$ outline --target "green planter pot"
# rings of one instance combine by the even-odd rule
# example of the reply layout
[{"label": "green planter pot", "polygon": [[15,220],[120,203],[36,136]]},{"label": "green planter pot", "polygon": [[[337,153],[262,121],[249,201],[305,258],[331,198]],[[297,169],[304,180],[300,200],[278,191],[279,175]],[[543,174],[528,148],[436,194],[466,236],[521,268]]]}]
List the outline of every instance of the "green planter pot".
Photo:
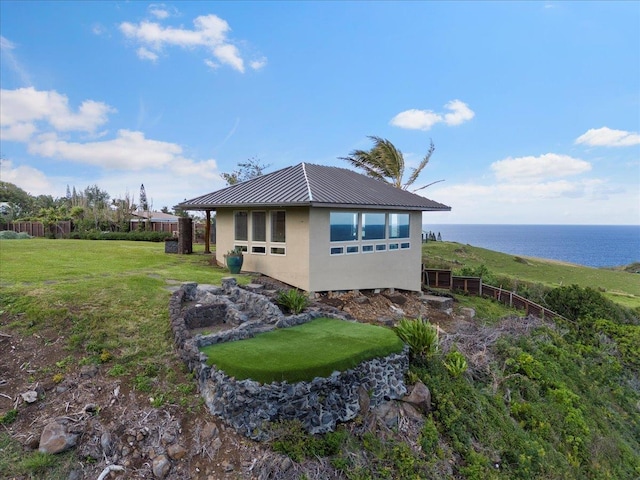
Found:
[{"label": "green planter pot", "polygon": [[226,255],[226,264],[231,274],[236,274],[240,273],[243,263],[243,255]]}]

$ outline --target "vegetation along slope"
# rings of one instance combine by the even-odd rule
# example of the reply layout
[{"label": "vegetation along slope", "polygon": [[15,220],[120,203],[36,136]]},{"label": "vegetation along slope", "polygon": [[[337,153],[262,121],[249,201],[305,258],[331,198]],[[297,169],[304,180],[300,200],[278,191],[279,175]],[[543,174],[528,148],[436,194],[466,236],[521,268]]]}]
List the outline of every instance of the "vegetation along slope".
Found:
[{"label": "vegetation along slope", "polygon": [[[448,479],[576,478],[631,479],[640,477],[640,328],[638,318],[639,277],[633,273],[596,270],[591,282],[578,267],[533,259],[523,259],[458,244],[431,242],[424,247],[425,261],[441,267],[452,266],[458,271],[481,273],[486,281],[506,282],[567,317],[554,323],[513,317],[513,312],[489,300],[457,295],[457,305],[473,306],[478,313],[472,322],[455,315],[437,336],[428,328],[414,329],[413,350],[407,384],[423,381],[431,391],[432,409],[411,422],[417,429],[407,429],[407,418],[392,428],[373,427],[364,415],[324,436],[308,436],[295,424],[278,425],[268,449],[287,455],[290,460],[280,478],[407,479],[425,478]],[[164,254],[162,244],[145,242],[58,240],[0,240],[0,333],[24,339],[55,338],[67,357],[27,374],[32,385],[63,381],[82,366],[97,365],[130,392],[140,394],[147,403],[143,411],[157,410],[172,415],[209,417],[173,349],[169,327],[167,282],[218,283],[228,272],[211,265],[210,257],[199,254],[184,256]],[[0,402],[0,471],[12,478],[65,478],[79,463],[89,468],[92,463],[75,451],[54,457],[21,448],[20,435],[11,426],[31,424],[25,405]],[[104,466],[102,459],[94,460],[98,474]],[[196,451],[199,461],[205,462],[206,454]],[[420,342],[432,342],[431,348],[420,348]],[[238,467],[231,478],[243,478]],[[248,276],[239,276],[241,282],[251,281]]]}]

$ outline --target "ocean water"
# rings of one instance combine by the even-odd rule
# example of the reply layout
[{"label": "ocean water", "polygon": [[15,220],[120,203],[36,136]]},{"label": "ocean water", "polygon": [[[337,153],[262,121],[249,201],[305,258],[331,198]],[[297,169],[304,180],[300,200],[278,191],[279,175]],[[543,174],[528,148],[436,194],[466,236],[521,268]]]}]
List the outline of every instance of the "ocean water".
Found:
[{"label": "ocean water", "polygon": [[443,241],[451,241],[515,255],[553,259],[593,267],[608,267],[626,265],[640,260],[640,225],[626,226],[568,225],[457,225],[441,224],[437,225],[425,224],[422,231],[440,233]]}]

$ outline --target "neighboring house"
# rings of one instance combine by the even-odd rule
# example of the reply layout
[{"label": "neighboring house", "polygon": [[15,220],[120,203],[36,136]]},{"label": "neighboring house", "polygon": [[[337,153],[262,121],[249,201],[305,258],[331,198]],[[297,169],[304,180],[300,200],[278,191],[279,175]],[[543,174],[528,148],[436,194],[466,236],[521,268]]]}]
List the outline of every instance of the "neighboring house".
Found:
[{"label": "neighboring house", "polygon": [[157,211],[138,211],[133,213],[133,217],[130,221],[130,230],[137,231],[141,222],[145,226],[140,228],[146,228],[147,223],[149,226],[148,230],[162,232],[178,232],[178,216]]},{"label": "neighboring house", "polygon": [[414,291],[421,290],[422,211],[449,211],[450,207],[343,168],[302,163],[180,203],[178,207],[184,210],[215,211],[217,232],[216,261],[224,265],[224,254],[238,245],[245,251],[243,270],[261,273],[308,292],[363,289],[392,288]]}]

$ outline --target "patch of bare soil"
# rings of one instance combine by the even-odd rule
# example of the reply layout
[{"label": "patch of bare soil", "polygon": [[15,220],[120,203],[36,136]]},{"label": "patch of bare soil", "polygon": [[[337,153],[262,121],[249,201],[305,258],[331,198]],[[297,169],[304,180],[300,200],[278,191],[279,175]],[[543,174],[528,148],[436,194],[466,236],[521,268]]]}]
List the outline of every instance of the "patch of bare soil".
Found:
[{"label": "patch of bare soil", "polygon": [[[24,334],[8,326],[18,319],[4,313],[0,318],[0,417],[15,408],[18,413],[15,421],[0,427],[28,451],[39,449],[41,433],[46,425],[56,421],[64,425],[67,433],[75,439],[75,459],[65,479],[97,479],[109,465],[120,465],[124,470],[113,471],[101,478],[135,479],[148,478],[183,479],[251,479],[284,478],[274,473],[289,469],[292,474],[298,468],[284,457],[271,453],[267,446],[247,439],[207,412],[194,389],[192,407],[167,404],[155,409],[149,394],[131,389],[132,378],[108,375],[110,364],[95,365],[79,365],[80,357],[67,350],[65,332],[45,330],[35,334]],[[413,292],[348,292],[320,295],[310,308],[340,312],[359,321],[390,325],[402,317],[424,317],[446,330],[453,326],[452,316],[434,309]],[[170,360],[180,383],[196,382],[189,378],[178,357]],[[36,392],[38,398],[30,404],[21,395],[30,391]],[[334,474],[322,475],[316,478],[334,478]],[[269,283],[265,289],[280,287]],[[53,376],[63,371],[62,377]]]}]

